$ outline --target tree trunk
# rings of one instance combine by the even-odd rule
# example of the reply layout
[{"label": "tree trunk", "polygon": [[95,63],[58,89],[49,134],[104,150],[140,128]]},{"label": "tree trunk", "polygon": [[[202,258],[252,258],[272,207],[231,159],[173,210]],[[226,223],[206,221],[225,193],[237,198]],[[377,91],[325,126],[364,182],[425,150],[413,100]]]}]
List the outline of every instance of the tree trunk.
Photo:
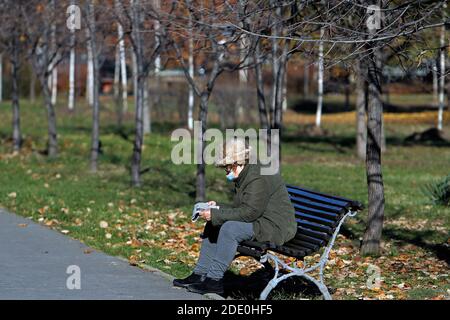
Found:
[{"label": "tree trunk", "polygon": [[55,107],[56,106],[57,100],[57,92],[58,74],[57,68],[56,66],[52,68],[51,85],[52,83],[51,92],[51,97],[52,103]]},{"label": "tree trunk", "polygon": [[94,70],[93,62],[94,58],[92,50],[91,37],[90,31],[86,27],[87,37],[88,35],[87,46],[87,68],[86,97],[89,107],[92,107],[94,103],[94,95],[93,91],[94,81],[93,76]]},{"label": "tree trunk", "polygon": [[381,164],[381,147],[382,125],[382,106],[380,76],[380,70],[377,65],[377,56],[372,52],[368,70],[368,93],[369,97],[367,129],[367,146],[366,165],[368,189],[368,218],[361,248],[361,254],[366,255],[378,255],[380,252],[380,244],[382,232],[384,215],[384,189]]},{"label": "tree trunk", "polygon": [[214,65],[205,88],[201,93],[200,98],[200,108],[199,119],[201,122],[201,128],[198,139],[199,139],[199,149],[196,151],[201,152],[201,155],[197,155],[197,159],[201,159],[200,163],[197,165],[196,188],[196,202],[206,200],[206,192],[205,188],[206,184],[205,169],[205,165],[203,157],[205,147],[203,139],[204,139],[203,135],[207,128],[208,103],[211,94],[214,87],[215,82],[221,71],[220,66],[223,60],[224,52],[218,52],[215,48],[217,57],[214,61]]},{"label": "tree trunk", "polygon": [[131,167],[132,185],[139,188],[141,185],[140,173],[141,169],[141,163],[143,139],[144,132],[143,127],[143,108],[145,84],[145,77],[143,67],[143,50],[142,37],[140,33],[140,26],[141,24],[139,0],[134,0],[132,3],[132,35],[134,42],[134,46],[133,46],[135,65],[134,75],[136,83],[135,86],[135,104],[136,102],[135,111],[135,136],[132,159]]},{"label": "tree trunk", "polygon": [[366,148],[367,132],[366,119],[367,101],[368,103],[367,81],[365,76],[366,72],[364,69],[362,61],[358,61],[356,67],[355,87],[356,95],[356,147],[357,155],[360,159],[365,160],[366,156]]},{"label": "tree trunk", "polygon": [[[383,66],[385,63],[381,50],[376,50],[374,53],[374,57],[378,74],[379,83],[380,87],[380,92],[382,92],[383,85],[383,81],[382,74]],[[382,95],[380,97],[382,100],[381,122],[381,151],[382,153],[386,152],[386,139],[384,122],[384,118],[383,113],[385,102]]]},{"label": "tree trunk", "polygon": [[384,120],[384,116],[383,112],[384,108],[384,103],[382,103],[382,108],[383,108],[381,116],[381,152],[384,153],[386,152],[387,147],[386,140],[386,136]]},{"label": "tree trunk", "polygon": [[[143,106],[144,84],[141,76],[138,80],[138,89],[136,101],[135,120],[135,138],[133,147],[133,151],[131,168],[132,182],[133,186],[137,187],[141,187],[140,173],[142,152],[143,138],[144,133],[143,128]],[[142,58],[138,58],[139,61]]]},{"label": "tree trunk", "polygon": [[[194,69],[195,68],[194,61],[194,42],[193,37],[194,37],[192,29],[193,28],[192,19],[190,12],[189,11],[188,30],[189,28],[188,51],[188,72],[191,79],[194,79],[195,74]],[[194,126],[194,116],[193,116],[195,100],[194,97],[194,88],[188,84],[188,111],[187,122],[189,130],[193,130]]]},{"label": "tree trunk", "polygon": [[70,111],[74,110],[75,104],[75,51],[75,30],[71,30],[71,44],[72,48],[70,49],[69,72],[69,91],[68,104],[68,108]]},{"label": "tree trunk", "polygon": [[206,191],[205,165],[203,157],[203,154],[205,147],[203,136],[207,128],[207,119],[208,107],[209,93],[203,92],[200,99],[200,112],[199,119],[201,122],[201,130],[198,137],[198,141],[199,147],[197,151],[202,153],[198,156],[201,157],[201,162],[197,164],[196,192],[196,197],[195,201],[197,202],[206,200]]},{"label": "tree trunk", "polygon": [[[316,123],[315,123],[317,127],[320,127],[321,123],[321,119],[323,103],[323,78],[324,72],[323,51],[323,43],[321,40],[319,43],[318,71],[318,91],[317,104],[316,119]],[[322,40],[324,33],[324,28],[321,28],[320,32],[320,36]]]},{"label": "tree trunk", "polygon": [[148,95],[149,88],[148,84],[149,78],[150,77],[145,77],[144,83],[143,102],[143,118],[144,134],[148,134],[151,133],[151,124],[150,113],[149,94]]},{"label": "tree trunk", "polygon": [[277,99],[275,110],[274,119],[274,123],[271,129],[278,129],[278,136],[273,142],[271,136],[267,141],[271,143],[268,147],[270,154],[273,160],[272,151],[272,144],[276,144],[275,146],[275,150],[278,150],[278,156],[276,160],[278,163],[278,172],[281,172],[281,142],[281,138],[283,131],[283,104],[286,98],[285,91],[285,83],[287,63],[287,58],[289,45],[290,41],[285,39],[281,55],[277,79]]},{"label": "tree trunk", "polygon": [[19,94],[18,80],[19,62],[17,43],[17,39],[18,38],[14,37],[14,43],[12,63],[12,99],[13,119],[12,123],[13,127],[13,152],[19,152],[21,145],[21,140],[20,117]]},{"label": "tree trunk", "polygon": [[[247,70],[239,69],[238,73],[239,85],[239,92],[237,92],[238,96],[237,95],[236,109],[234,115],[235,115],[235,119],[234,123],[237,124],[237,120],[241,119],[244,113],[244,97],[247,87],[248,79],[248,75]],[[239,42],[240,50],[240,59],[245,65],[246,63],[245,59],[246,55],[245,51],[247,46],[247,36],[244,35]]]},{"label": "tree trunk", "polygon": [[[272,129],[278,129],[279,138],[275,141],[280,141],[282,133],[282,119],[284,95],[285,75],[288,58],[288,50],[290,42],[289,40],[281,41],[283,45],[281,52],[280,52],[280,40],[277,37],[286,35],[286,29],[284,24],[285,16],[285,12],[282,12],[282,9],[279,5],[276,9],[276,14],[278,21],[273,28],[272,33],[275,37],[272,40],[272,61],[273,65],[272,74],[272,101],[270,113],[270,128],[267,139],[267,152],[273,159],[272,140],[271,142]],[[278,150],[278,156],[277,161],[281,164],[281,145],[278,143],[276,150]]]},{"label": "tree trunk", "polygon": [[48,78],[44,75],[41,81],[43,94],[46,107],[47,111],[48,127],[48,142],[47,151],[49,158],[56,158],[58,151],[57,133],[56,124],[56,117],[54,105],[52,103],[50,90],[48,86]]},{"label": "tree trunk", "polygon": [[122,101],[123,105],[122,108],[125,113],[128,109],[128,92],[127,77],[126,60],[126,56],[125,45],[123,28],[121,24],[118,24],[119,49],[119,53],[121,70],[122,92]]},{"label": "tree trunk", "polygon": [[0,102],[4,101],[3,100],[3,55],[4,54],[0,53]]},{"label": "tree trunk", "polygon": [[86,44],[87,46],[87,68],[86,89],[86,97],[89,107],[92,107],[94,102],[93,99],[93,94],[94,96],[93,89],[94,83],[93,74],[94,70],[93,69],[93,60],[94,58],[92,50],[91,37],[91,31],[89,31],[89,28],[86,28],[87,38]]},{"label": "tree trunk", "polygon": [[[194,90],[190,84],[189,86],[188,107],[188,127],[191,131],[193,129],[194,125],[193,113],[194,109]],[[192,32],[189,39],[189,56],[188,60],[189,74],[192,79],[194,79],[194,55],[193,57],[194,51],[193,37]],[[189,23],[190,27],[190,31],[192,27],[192,22],[190,17]]]},{"label": "tree trunk", "polygon": [[439,88],[439,102],[438,117],[437,126],[438,130],[443,130],[443,113],[444,109],[445,81],[445,53],[446,49],[445,32],[445,28],[444,24],[441,28],[440,41],[440,65]]},{"label": "tree trunk", "polygon": [[260,125],[261,129],[269,129],[269,118],[266,103],[264,89],[264,84],[262,70],[262,63],[260,60],[260,52],[259,41],[256,45],[254,54],[255,68],[256,85],[258,109],[259,111]]},{"label": "tree trunk", "polygon": [[[57,66],[52,65],[51,68],[51,81],[50,79],[51,87],[51,101],[54,106],[56,106],[57,100],[57,93],[58,75]],[[56,25],[53,23],[51,26],[51,45],[50,43],[53,52],[56,52]],[[55,14],[55,3],[56,2],[52,1],[53,14]]]},{"label": "tree trunk", "polygon": [[[43,94],[44,102],[47,112],[48,137],[47,146],[47,153],[49,158],[55,158],[58,153],[58,145],[57,130],[55,108],[54,104],[52,102],[52,90],[50,86],[53,68],[57,66],[55,64],[57,53],[58,55],[57,49],[54,45],[53,39],[50,38],[52,33],[53,26],[49,26],[52,20],[52,16],[47,14],[44,21],[43,30],[42,44],[38,44],[39,51],[38,49],[31,57],[31,62],[36,76],[39,80]],[[51,0],[49,4],[52,9],[52,13],[55,14],[55,0]]]},{"label": "tree trunk", "polygon": [[[279,53],[279,41],[278,36],[279,38],[281,32],[279,24],[280,22],[279,20],[273,27],[272,34],[273,38],[272,39],[272,79],[271,102],[270,108],[271,120],[271,128],[275,127],[274,126],[275,121],[275,116],[277,104],[278,84],[279,86],[278,79],[280,66],[279,58],[280,54]],[[277,6],[276,13],[280,20],[281,18],[281,9]]]},{"label": "tree trunk", "polygon": [[34,104],[36,100],[36,76],[33,70],[31,70],[30,80],[30,84],[29,99],[32,104]]},{"label": "tree trunk", "polygon": [[136,51],[134,48],[131,48],[132,67],[133,87],[133,92],[135,108],[136,108],[137,104],[137,100],[138,84],[138,76],[139,78],[137,62]]},{"label": "tree trunk", "polygon": [[287,74],[286,70],[285,70],[283,78],[283,82],[282,99],[282,110],[283,112],[287,110],[288,105],[287,98]]},{"label": "tree trunk", "polygon": [[[155,47],[158,47],[160,44],[160,23],[158,19],[154,19],[155,40]],[[158,53],[155,58],[155,64],[154,62],[155,68],[154,73],[157,74],[161,71],[161,58],[159,54],[160,53]],[[160,9],[160,0],[153,0],[153,4],[156,11]]]},{"label": "tree trunk", "polygon": [[92,126],[91,145],[90,164],[90,168],[91,172],[97,172],[99,151],[100,150],[99,131],[99,67],[97,55],[96,31],[95,18],[94,0],[90,0],[88,4],[88,19],[89,23],[88,30],[90,38],[88,45],[91,48],[87,49],[92,53],[92,93]]},{"label": "tree trunk", "polygon": [[122,126],[123,116],[123,106],[121,106],[120,101],[120,50],[118,46],[116,48],[115,64],[114,75],[114,82],[113,89],[114,101],[116,108],[117,119],[117,123],[119,128]]}]

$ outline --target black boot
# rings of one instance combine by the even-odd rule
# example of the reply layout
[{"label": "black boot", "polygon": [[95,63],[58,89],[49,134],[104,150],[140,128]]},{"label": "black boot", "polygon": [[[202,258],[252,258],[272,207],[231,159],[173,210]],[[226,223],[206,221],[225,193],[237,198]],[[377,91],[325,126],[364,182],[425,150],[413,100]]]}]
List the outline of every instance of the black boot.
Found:
[{"label": "black boot", "polygon": [[221,295],[225,294],[224,293],[223,283],[223,279],[215,280],[211,278],[206,277],[204,281],[200,283],[192,284],[187,286],[188,291],[201,294],[211,293],[215,293]]},{"label": "black boot", "polygon": [[182,287],[186,288],[188,285],[192,284],[196,284],[201,283],[204,279],[205,277],[206,276],[193,273],[187,277],[183,279],[174,279],[173,281],[173,285],[178,287]]}]

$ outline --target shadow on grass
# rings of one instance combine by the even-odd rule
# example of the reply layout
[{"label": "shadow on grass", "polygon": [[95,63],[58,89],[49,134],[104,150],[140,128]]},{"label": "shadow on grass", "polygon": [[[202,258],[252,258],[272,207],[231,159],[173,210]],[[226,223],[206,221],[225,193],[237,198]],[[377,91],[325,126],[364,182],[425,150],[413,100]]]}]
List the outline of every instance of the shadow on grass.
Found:
[{"label": "shadow on grass", "polygon": [[[390,226],[386,226],[383,230],[383,238],[396,241],[400,245],[412,244],[434,254],[439,259],[450,265],[450,247],[444,234],[441,232],[433,230],[410,230],[402,228],[398,228]],[[344,236],[349,239],[358,239],[363,234],[364,230],[358,228],[354,231],[354,227],[350,230],[347,226],[343,225],[340,232]]]},{"label": "shadow on grass", "polygon": [[[347,149],[354,148],[355,144],[355,138],[347,136],[309,136],[301,134],[296,135],[290,134],[282,137],[282,143],[304,143],[298,147],[308,151],[317,152],[329,152],[331,151],[320,146],[320,144],[327,144],[334,148],[338,153],[344,153],[348,150],[343,149]],[[306,144],[312,144],[312,146]]]},{"label": "shadow on grass", "polygon": [[[399,105],[388,103],[383,103],[383,111],[390,113],[414,113],[428,111],[433,111],[438,109],[438,106],[428,105]],[[343,101],[327,101],[326,98],[324,102],[323,100],[322,111],[325,113],[335,113],[346,112],[355,110],[355,105],[351,102],[347,104]],[[294,101],[292,105],[292,109],[297,112],[301,113],[310,114],[315,114],[317,110],[317,99],[301,99],[301,98]]]},{"label": "shadow on grass", "polygon": [[426,239],[431,239],[435,240],[441,238],[442,234],[436,231],[432,230],[425,230],[415,231],[398,228],[389,227],[383,230],[384,237],[386,237],[392,240],[395,240],[401,243],[410,244],[423,248],[423,249],[433,253],[437,258],[444,261],[450,266],[450,246],[446,242],[440,243],[434,243]]},{"label": "shadow on grass", "polygon": [[[317,110],[317,101],[314,99],[299,99],[294,101],[292,107],[293,110],[300,113],[311,114],[315,114]],[[351,111],[355,109],[353,104],[350,103],[347,107],[345,103],[337,101],[323,101],[322,110],[323,113],[337,113]]]},{"label": "shadow on grass", "polygon": [[[338,153],[344,153],[349,150],[356,148],[356,137],[344,135],[321,135],[312,136],[306,135],[301,132],[294,134],[287,134],[282,137],[282,143],[303,143],[300,148],[310,151],[317,152],[329,152],[330,150],[325,149],[319,145],[321,144],[326,144],[332,146]],[[386,144],[389,149],[390,146],[399,147],[424,146],[437,147],[450,147],[450,142],[448,141],[437,140],[429,141],[406,141],[405,138],[397,136],[390,136],[386,138]],[[317,145],[317,147],[311,147],[311,145]]]},{"label": "shadow on grass", "polygon": [[[255,300],[259,299],[260,294],[267,284],[274,276],[274,270],[266,264],[265,267],[258,270],[247,276],[236,275],[230,271],[227,271],[224,276],[224,284],[225,296],[235,299]],[[274,289],[270,292],[268,299],[296,299],[300,298],[315,299],[321,299],[322,296],[318,288],[312,283],[301,277],[293,276],[283,281]],[[331,294],[334,290],[329,288]]]}]

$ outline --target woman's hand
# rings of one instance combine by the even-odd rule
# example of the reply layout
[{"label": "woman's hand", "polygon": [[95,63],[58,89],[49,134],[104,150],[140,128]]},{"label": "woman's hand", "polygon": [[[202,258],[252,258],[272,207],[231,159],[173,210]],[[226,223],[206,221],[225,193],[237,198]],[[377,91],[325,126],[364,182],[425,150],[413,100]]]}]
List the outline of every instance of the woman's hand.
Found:
[{"label": "woman's hand", "polygon": [[207,221],[210,221],[211,219],[211,210],[209,209],[207,210],[201,211],[199,215],[199,216],[203,218]]},{"label": "woman's hand", "polygon": [[209,201],[207,202],[209,206],[216,206],[216,201]]}]

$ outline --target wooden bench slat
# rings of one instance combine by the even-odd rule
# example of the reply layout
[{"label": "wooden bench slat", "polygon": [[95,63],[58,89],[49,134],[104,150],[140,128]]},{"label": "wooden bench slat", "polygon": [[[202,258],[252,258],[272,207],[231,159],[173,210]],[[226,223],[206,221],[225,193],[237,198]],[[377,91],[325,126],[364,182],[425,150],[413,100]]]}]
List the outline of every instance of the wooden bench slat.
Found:
[{"label": "wooden bench slat", "polygon": [[316,251],[321,247],[312,243],[300,240],[296,240],[294,239],[284,244],[284,245],[295,246],[300,246],[306,248],[313,249],[311,250]]},{"label": "wooden bench slat", "polygon": [[298,226],[297,230],[297,234],[303,234],[319,239],[323,239],[321,240],[327,241],[330,239],[330,235],[325,232],[322,232],[318,231],[303,227],[304,226]]},{"label": "wooden bench slat", "polygon": [[303,258],[311,253],[311,250],[309,249],[301,250],[296,247],[292,247],[285,245],[284,246],[280,246],[271,250],[285,255],[294,257],[299,259],[303,259]]},{"label": "wooden bench slat", "polygon": [[320,201],[344,208],[348,208],[348,207],[351,202],[350,200],[344,199],[340,199],[337,197],[321,194],[314,192],[309,191],[295,187],[290,186],[287,188],[288,192],[288,193],[305,197],[312,199],[310,200]]},{"label": "wooden bench slat", "polygon": [[334,227],[336,223],[335,221],[326,219],[312,215],[308,214],[306,214],[300,211],[295,211],[296,217],[298,217],[302,219],[310,221],[323,225],[331,227]]},{"label": "wooden bench slat", "polygon": [[328,194],[323,193],[308,189],[303,187],[291,185],[287,184],[286,186],[288,190],[292,189],[296,191],[300,191],[305,192],[309,194],[326,197],[326,198],[333,199],[340,201],[347,202],[349,203],[349,207],[346,209],[350,209],[355,211],[359,211],[364,209],[364,205],[361,202],[349,199],[344,197]]},{"label": "wooden bench slat", "polygon": [[344,208],[336,206],[325,204],[315,201],[309,200],[309,199],[290,196],[290,198],[291,202],[315,209],[323,210],[329,212],[333,213],[340,214],[344,213],[346,211]]},{"label": "wooden bench slat", "polygon": [[333,228],[316,223],[309,221],[296,218],[297,223],[301,226],[314,230],[321,232],[326,232],[324,233],[332,234],[333,230]]},{"label": "wooden bench slat", "polygon": [[322,246],[326,243],[325,242],[324,240],[309,236],[304,234],[299,233],[298,232],[294,238],[288,242],[294,242],[294,243],[298,240],[309,242],[316,245],[321,246]]},{"label": "wooden bench slat", "polygon": [[265,251],[258,250],[254,248],[246,246],[238,246],[237,251],[243,255],[253,257],[257,259],[260,259],[263,254],[267,251],[263,250]]},{"label": "wooden bench slat", "polygon": [[339,219],[340,215],[338,214],[325,211],[305,206],[295,203],[293,203],[294,208],[296,211],[298,210],[308,214],[314,215],[327,219],[335,221]]}]

